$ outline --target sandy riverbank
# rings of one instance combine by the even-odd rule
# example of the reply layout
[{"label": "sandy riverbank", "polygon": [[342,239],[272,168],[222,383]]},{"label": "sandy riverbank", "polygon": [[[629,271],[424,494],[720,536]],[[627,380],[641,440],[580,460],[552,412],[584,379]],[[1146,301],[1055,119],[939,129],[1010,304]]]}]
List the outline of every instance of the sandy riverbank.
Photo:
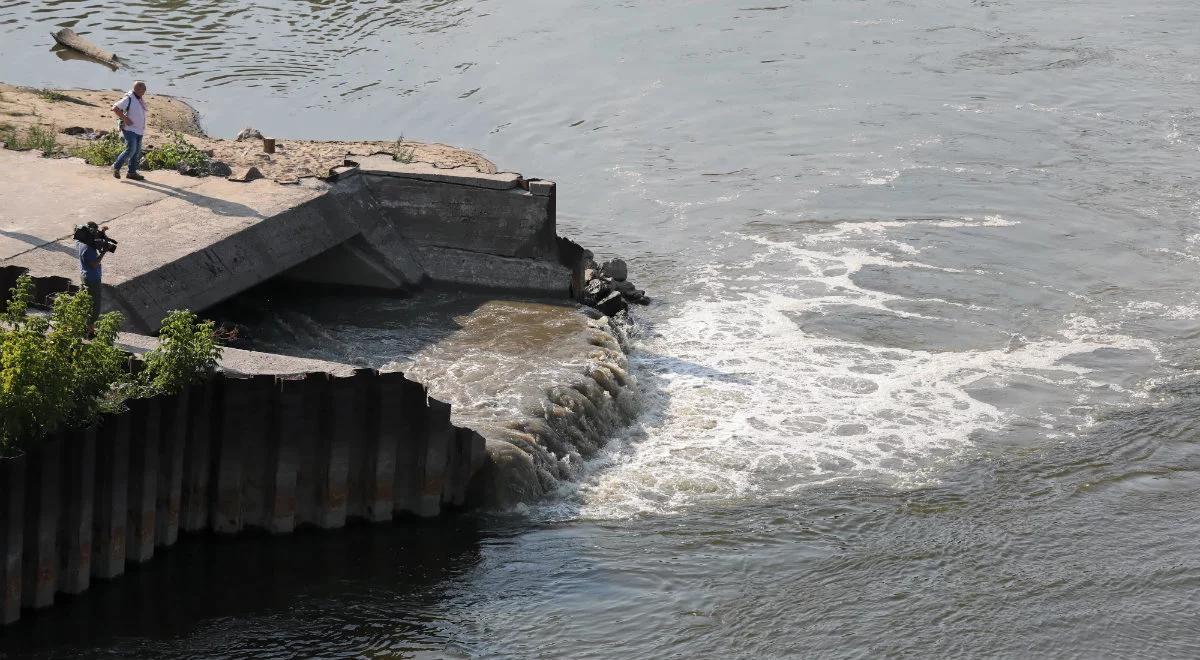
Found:
[{"label": "sandy riverbank", "polygon": [[[276,154],[263,154],[261,139],[240,141],[210,137],[202,130],[196,110],[178,98],[147,93],[146,98],[150,111],[144,149],[160,144],[177,132],[195,146],[234,169],[254,166],[267,178],[286,183],[313,176],[327,176],[331,168],[341,166],[347,158],[383,153],[394,153],[397,148],[395,141],[328,141],[294,140],[272,135],[269,126],[256,126],[265,136],[277,138]],[[53,131],[64,150],[84,142],[85,138],[64,134],[65,129],[78,127],[96,132],[114,130],[117,120],[108,109],[124,92],[111,90],[41,90],[0,84],[0,128],[10,126],[21,132],[35,125]],[[470,167],[485,173],[496,173],[496,166],[481,155],[472,151],[446,145],[405,141],[401,146],[415,162],[429,163],[439,168]]]}]

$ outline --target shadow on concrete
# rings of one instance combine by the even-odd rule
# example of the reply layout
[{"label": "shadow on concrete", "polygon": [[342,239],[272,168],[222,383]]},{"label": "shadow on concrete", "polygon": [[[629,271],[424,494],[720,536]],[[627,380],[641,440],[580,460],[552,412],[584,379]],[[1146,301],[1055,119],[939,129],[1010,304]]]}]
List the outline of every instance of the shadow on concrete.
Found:
[{"label": "shadow on concrete", "polygon": [[124,183],[177,198],[190,204],[208,209],[219,215],[234,217],[244,217],[265,218],[260,213],[252,208],[239,203],[198,193],[188,189],[175,187],[149,181],[142,181],[138,182],[123,180]]},{"label": "shadow on concrete", "polygon": [[47,241],[43,238],[18,232],[0,230],[0,235],[27,243],[35,247],[55,252],[77,256],[76,250],[53,241]]}]

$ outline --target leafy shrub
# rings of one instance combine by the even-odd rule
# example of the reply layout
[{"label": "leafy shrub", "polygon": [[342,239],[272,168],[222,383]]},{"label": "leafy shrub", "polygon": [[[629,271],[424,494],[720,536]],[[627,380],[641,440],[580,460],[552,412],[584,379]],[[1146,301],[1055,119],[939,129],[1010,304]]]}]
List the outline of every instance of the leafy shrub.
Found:
[{"label": "leafy shrub", "polygon": [[82,158],[90,165],[99,166],[111,166],[126,146],[123,139],[117,132],[112,131],[95,140],[74,148],[70,150],[70,155]]},{"label": "leafy shrub", "polygon": [[184,310],[175,310],[168,313],[161,326],[158,347],[146,354],[144,368],[139,375],[143,386],[153,393],[175,394],[191,383],[201,379],[215,367],[221,354],[221,347],[216,343],[212,321],[200,322],[194,313]]},{"label": "leafy shrub", "polygon": [[123,317],[115,311],[101,316],[96,323],[94,339],[86,340],[92,299],[86,290],[56,296],[49,316],[29,313],[34,296],[34,283],[27,274],[19,279],[4,310],[0,314],[0,455],[7,455],[61,428],[82,427],[92,424],[100,412],[120,412],[126,398],[175,393],[209,373],[221,353],[214,340],[212,322],[198,322],[194,314],[186,311],[171,311],[163,322],[159,346],[145,354],[145,368],[135,376],[123,368],[129,356],[114,343]]},{"label": "leafy shrub", "polygon": [[409,164],[414,161],[416,153],[416,147],[411,145],[405,145],[403,135],[401,135],[395,142],[393,150],[393,160],[405,164]]},{"label": "leafy shrub", "polygon": [[0,451],[10,453],[18,442],[32,442],[63,426],[83,426],[92,422],[103,404],[102,397],[123,375],[124,353],[113,345],[122,318],[116,313],[104,314],[97,322],[95,339],[85,342],[91,307],[90,295],[85,291],[56,297],[49,317],[28,314],[28,307],[33,298],[34,284],[27,275],[19,279],[4,315],[4,323],[0,330]]},{"label": "leafy shrub", "polygon": [[185,164],[201,173],[208,173],[209,156],[189,143],[179,132],[174,132],[166,144],[153,147],[145,151],[143,157],[143,169],[177,169],[180,164]]},{"label": "leafy shrub", "polygon": [[0,127],[0,140],[3,140],[9,149],[18,150],[40,150],[44,156],[49,156],[58,151],[56,131],[52,128],[48,129],[38,126],[29,126],[23,133],[16,128],[6,124],[4,127]]},{"label": "leafy shrub", "polygon": [[47,89],[41,89],[36,92],[39,97],[44,100],[51,103],[61,101],[67,101],[78,102],[77,99],[56,91]]}]

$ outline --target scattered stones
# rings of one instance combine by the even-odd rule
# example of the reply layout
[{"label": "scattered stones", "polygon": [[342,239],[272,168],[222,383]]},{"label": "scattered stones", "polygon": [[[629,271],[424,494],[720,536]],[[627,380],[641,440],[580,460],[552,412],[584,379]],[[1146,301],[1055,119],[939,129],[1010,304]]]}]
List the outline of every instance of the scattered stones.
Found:
[{"label": "scattered stones", "polygon": [[596,278],[587,281],[584,287],[583,294],[585,304],[593,305],[597,303],[608,295],[612,290],[606,281],[601,279]]},{"label": "scattered stones", "polygon": [[209,160],[208,170],[211,175],[218,176],[229,177],[232,173],[232,168],[227,163],[217,160]]},{"label": "scattered stones", "polygon": [[226,177],[229,181],[246,182],[257,179],[262,178],[262,174],[257,167],[252,166],[248,167],[244,167],[232,172],[231,174]]},{"label": "scattered stones", "polygon": [[77,126],[70,126],[59,131],[63,134],[90,141],[100,139],[106,135],[108,131],[99,131],[88,128]]},{"label": "scattered stones", "polygon": [[606,316],[612,317],[626,310],[628,305],[624,298],[620,293],[613,291],[607,297],[600,301],[595,305],[596,309]]},{"label": "scattered stones", "polygon": [[601,270],[604,275],[617,281],[625,281],[627,278],[627,266],[626,262],[620,259],[615,259],[606,262],[601,266]]},{"label": "scattered stones", "polygon": [[584,285],[581,294],[581,302],[587,307],[609,317],[625,312],[630,303],[648,305],[650,301],[643,290],[639,289],[631,282],[627,281],[628,269],[626,263],[620,259],[614,259],[601,265],[596,264],[590,252],[585,252]]},{"label": "scattered stones", "polygon": [[187,176],[199,176],[203,173],[198,169],[187,163],[183,162],[178,164],[176,169],[179,174]]},{"label": "scattered stones", "polygon": [[236,141],[243,141],[255,139],[261,140],[263,136],[258,130],[250,127],[247,127],[240,131],[235,138]]}]

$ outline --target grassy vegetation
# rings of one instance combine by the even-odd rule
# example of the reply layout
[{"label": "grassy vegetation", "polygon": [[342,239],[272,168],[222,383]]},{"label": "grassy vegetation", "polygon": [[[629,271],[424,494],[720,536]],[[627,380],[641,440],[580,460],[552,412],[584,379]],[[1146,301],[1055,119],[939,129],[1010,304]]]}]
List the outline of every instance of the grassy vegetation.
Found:
[{"label": "grassy vegetation", "polygon": [[82,428],[94,423],[99,414],[122,411],[126,400],[176,392],[210,373],[221,353],[215,341],[211,322],[200,323],[190,311],[172,311],[163,322],[159,346],[145,355],[145,368],[135,375],[124,368],[128,356],[114,344],[122,319],[117,311],[102,315],[96,324],[94,339],[86,340],[92,300],[86,290],[55,297],[50,316],[29,313],[34,299],[34,284],[28,274],[19,279],[4,310],[0,311],[0,455],[12,455],[60,428]]},{"label": "grassy vegetation", "polygon": [[144,169],[177,169],[180,164],[185,164],[202,173],[207,173],[209,165],[209,156],[186,141],[182,134],[175,132],[166,144],[150,148],[144,152]]},{"label": "grassy vegetation", "polygon": [[62,102],[66,102],[84,105],[93,105],[82,100],[66,94],[52,90],[46,89],[39,89],[34,92],[43,100],[50,103]]},{"label": "grassy vegetation", "polygon": [[124,149],[125,145],[121,136],[114,131],[106,134],[100,138],[70,149],[69,153],[73,156],[83,158],[88,164],[96,166],[111,166]]},{"label": "grassy vegetation", "polygon": [[0,128],[0,141],[4,142],[10,150],[34,150],[41,151],[44,156],[53,155],[59,151],[56,129],[52,127],[46,128],[39,126],[29,126],[23,131],[9,124],[2,124]]},{"label": "grassy vegetation", "polygon": [[403,135],[401,135],[395,142],[393,149],[393,160],[400,163],[409,164],[414,161],[416,153],[416,146],[405,145]]}]

